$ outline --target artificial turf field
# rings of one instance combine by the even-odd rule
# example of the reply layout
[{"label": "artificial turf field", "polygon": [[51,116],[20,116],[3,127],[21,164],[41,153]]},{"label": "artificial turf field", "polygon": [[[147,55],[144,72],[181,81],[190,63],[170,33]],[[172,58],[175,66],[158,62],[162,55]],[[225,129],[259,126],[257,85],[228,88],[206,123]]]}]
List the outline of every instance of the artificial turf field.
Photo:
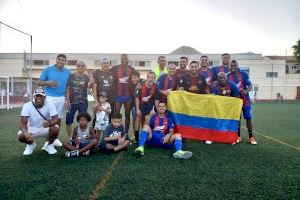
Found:
[{"label": "artificial turf field", "polygon": [[[22,156],[25,145],[17,142],[16,135],[18,128],[20,109],[9,111],[0,111],[0,199],[120,199],[124,200],[129,199],[248,199],[300,199],[300,103],[254,103],[253,108],[254,116],[253,120],[255,135],[259,145],[250,145],[247,141],[247,131],[242,128],[242,135],[243,141],[238,145],[218,144],[206,145],[196,141],[184,141],[184,149],[192,151],[194,155],[190,160],[175,160],[172,156],[173,150],[150,148],[145,147],[145,156],[139,158],[132,152],[136,146],[131,146],[128,150],[118,154],[108,155],[96,152],[88,157],[64,158],[64,148],[58,148],[58,154],[51,156],[40,150],[45,140],[41,139],[37,140],[38,145],[31,156]],[[61,141],[67,136],[64,127],[59,137]]]}]

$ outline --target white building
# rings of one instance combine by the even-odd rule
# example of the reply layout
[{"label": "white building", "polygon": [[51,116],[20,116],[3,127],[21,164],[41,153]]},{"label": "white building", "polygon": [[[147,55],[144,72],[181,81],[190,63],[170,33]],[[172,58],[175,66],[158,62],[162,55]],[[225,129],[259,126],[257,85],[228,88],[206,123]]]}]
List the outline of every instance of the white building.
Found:
[{"label": "white building", "polygon": [[[250,53],[243,53],[231,54],[231,58],[237,60],[242,70],[248,71],[256,92],[257,92],[257,100],[274,100],[282,95],[284,99],[291,100],[300,99],[300,74],[286,74],[286,60],[274,59],[264,57],[260,54]],[[22,79],[29,79],[31,74],[30,55],[22,53],[0,53],[0,76],[4,76],[15,77],[14,80]],[[157,63],[158,56],[165,55],[168,61],[179,61],[180,56],[187,56],[191,62],[193,60],[199,61],[200,56],[204,54],[183,55],[165,54],[129,54],[130,64],[142,73],[142,77],[145,77],[146,72],[154,67]],[[75,66],[77,60],[82,60],[86,62],[88,71],[100,68],[100,58],[104,56],[110,58],[112,65],[119,64],[120,54],[90,53],[66,53],[67,57],[67,68],[74,70]],[[39,78],[42,70],[48,65],[56,62],[57,53],[33,53],[32,56],[33,61],[32,70],[32,79]],[[221,56],[220,54],[205,54],[209,57],[211,66],[219,65]],[[15,88],[18,84],[16,82],[13,90],[17,93],[18,88]],[[3,83],[1,87],[3,91]],[[297,86],[298,88],[298,95],[297,92]]]}]

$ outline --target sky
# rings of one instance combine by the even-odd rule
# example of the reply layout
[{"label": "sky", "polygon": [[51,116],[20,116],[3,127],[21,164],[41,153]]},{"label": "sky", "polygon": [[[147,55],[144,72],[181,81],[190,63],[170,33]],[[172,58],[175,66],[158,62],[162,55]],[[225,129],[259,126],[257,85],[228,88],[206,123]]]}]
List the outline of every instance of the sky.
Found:
[{"label": "sky", "polygon": [[[143,53],[166,54],[183,45],[192,47],[204,54],[215,53],[239,53],[252,52],[267,55],[292,55],[292,47],[300,37],[300,0],[167,0],[0,0],[0,21],[32,35],[34,53]],[[30,52],[30,37],[12,30],[1,24],[0,31],[0,53],[7,52]]]}]

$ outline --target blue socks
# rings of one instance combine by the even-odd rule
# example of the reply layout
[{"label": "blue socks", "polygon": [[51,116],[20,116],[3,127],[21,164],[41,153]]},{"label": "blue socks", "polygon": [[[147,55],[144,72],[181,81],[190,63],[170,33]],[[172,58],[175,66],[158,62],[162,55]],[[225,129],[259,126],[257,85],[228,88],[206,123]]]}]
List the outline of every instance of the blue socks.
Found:
[{"label": "blue socks", "polygon": [[174,145],[175,147],[176,152],[180,150],[182,150],[182,140],[180,139],[175,139]]},{"label": "blue socks", "polygon": [[145,130],[141,130],[140,132],[139,145],[140,146],[144,146],[144,145],[146,142],[148,134],[147,133]]}]

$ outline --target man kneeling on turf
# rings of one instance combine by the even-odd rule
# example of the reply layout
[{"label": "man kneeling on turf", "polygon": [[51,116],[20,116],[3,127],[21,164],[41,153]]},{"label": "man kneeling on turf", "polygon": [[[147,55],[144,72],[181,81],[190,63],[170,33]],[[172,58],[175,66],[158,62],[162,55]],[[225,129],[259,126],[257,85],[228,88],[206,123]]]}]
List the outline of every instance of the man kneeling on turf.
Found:
[{"label": "man kneeling on turf", "polygon": [[129,134],[125,134],[125,130],[123,125],[122,124],[122,115],[119,113],[114,113],[112,116],[110,125],[108,125],[104,131],[103,138],[100,144],[100,150],[106,153],[111,153],[126,149],[127,147],[130,143],[130,139],[128,135]]},{"label": "man kneeling on turf", "polygon": [[35,100],[32,102],[27,102],[23,107],[21,112],[20,129],[18,133],[18,140],[23,143],[27,144],[25,151],[24,150],[23,155],[31,155],[37,144],[34,142],[35,138],[40,137],[46,137],[50,141],[46,143],[42,150],[44,150],[50,154],[54,154],[58,152],[54,147],[53,141],[57,138],[59,132],[59,128],[58,124],[59,122],[58,113],[54,105],[51,101],[46,100],[46,95],[43,88],[36,88],[33,95]]},{"label": "man kneeling on turf", "polygon": [[151,117],[149,125],[145,124],[143,128],[140,132],[139,147],[134,151],[140,155],[144,155],[144,147],[145,143],[151,146],[154,146],[162,148],[170,148],[174,146],[176,151],[173,155],[174,158],[180,158],[187,159],[192,156],[192,152],[188,151],[182,151],[182,139],[180,133],[174,133],[174,125],[172,120],[166,113],[166,103],[160,102],[157,109],[158,113]]},{"label": "man kneeling on turf", "polygon": [[88,124],[91,120],[91,116],[87,113],[80,113],[82,114],[78,114],[76,119],[79,124],[79,125],[74,128],[72,136],[72,140],[67,141],[63,143],[64,147],[68,150],[65,154],[66,157],[75,157],[80,155],[81,154],[87,156],[90,154],[90,150],[95,147],[98,143],[98,140],[96,135],[92,127],[88,127]]}]

